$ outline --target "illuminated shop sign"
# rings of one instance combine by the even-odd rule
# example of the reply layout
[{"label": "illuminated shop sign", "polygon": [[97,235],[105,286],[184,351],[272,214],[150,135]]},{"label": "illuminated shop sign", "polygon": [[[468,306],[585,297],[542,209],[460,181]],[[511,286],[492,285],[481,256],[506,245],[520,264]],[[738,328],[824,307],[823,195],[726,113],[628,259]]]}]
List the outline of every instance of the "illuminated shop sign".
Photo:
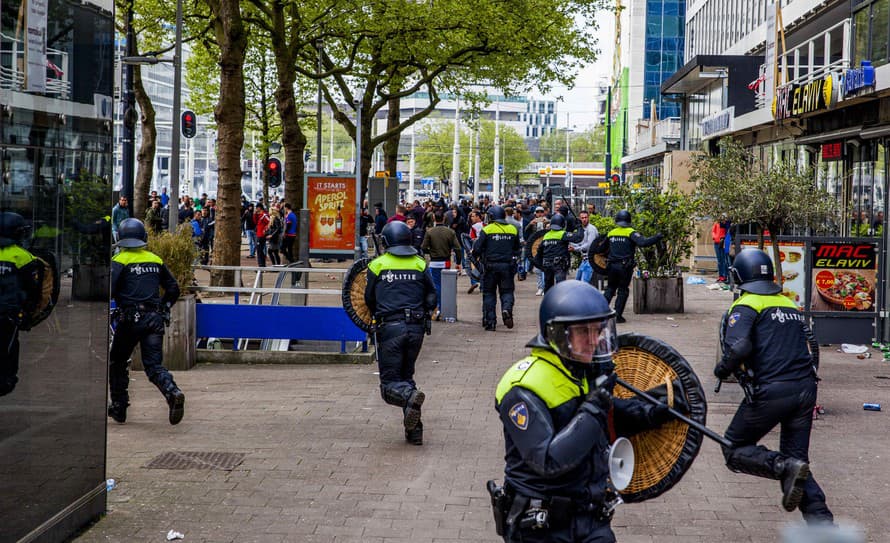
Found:
[{"label": "illuminated shop sign", "polygon": [[842,160],[843,156],[843,143],[841,141],[828,143],[823,144],[821,149],[823,161],[833,161]]},{"label": "illuminated shop sign", "polygon": [[865,89],[874,88],[876,84],[876,77],[875,70],[870,61],[862,60],[860,68],[849,69],[844,71],[842,89],[845,97],[857,94],[860,90]]},{"label": "illuminated shop sign", "polygon": [[773,104],[773,114],[775,119],[780,120],[798,116],[832,107],[837,102],[837,75],[830,74],[821,79],[817,79],[801,85],[788,85],[777,88]]}]

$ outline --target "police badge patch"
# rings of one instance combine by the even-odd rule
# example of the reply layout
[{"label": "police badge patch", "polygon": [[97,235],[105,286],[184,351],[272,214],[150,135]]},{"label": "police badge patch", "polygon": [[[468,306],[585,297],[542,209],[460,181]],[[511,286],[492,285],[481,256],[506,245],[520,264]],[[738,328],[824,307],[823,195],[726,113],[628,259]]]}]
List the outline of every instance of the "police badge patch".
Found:
[{"label": "police badge patch", "polygon": [[523,431],[527,429],[528,425],[528,418],[529,420],[527,405],[523,402],[519,402],[509,409],[509,417],[516,427]]},{"label": "police badge patch", "polygon": [[727,323],[729,327],[733,327],[738,321],[740,317],[740,313],[736,312],[737,313],[732,313],[729,317]]}]

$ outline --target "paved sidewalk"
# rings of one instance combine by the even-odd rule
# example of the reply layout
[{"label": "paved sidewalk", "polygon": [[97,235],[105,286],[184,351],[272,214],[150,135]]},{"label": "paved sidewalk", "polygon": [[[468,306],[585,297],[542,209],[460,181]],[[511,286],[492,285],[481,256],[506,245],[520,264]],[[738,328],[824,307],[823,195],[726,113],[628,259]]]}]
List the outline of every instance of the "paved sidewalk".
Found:
[{"label": "paved sidewalk", "polygon": [[[185,420],[173,428],[166,421],[166,404],[142,374],[134,374],[127,425],[109,424],[108,473],[119,484],[108,496],[108,515],[76,539],[82,543],[114,541],[157,542],[171,529],[184,533],[186,542],[305,542],[348,543],[497,542],[484,481],[503,477],[503,442],[501,426],[493,408],[494,387],[505,369],[528,351],[522,346],[535,333],[539,298],[534,295],[534,276],[517,284],[516,328],[485,332],[481,329],[481,295],[466,295],[467,277],[459,278],[459,322],[435,324],[419,358],[417,381],[428,397],[424,407],[425,445],[417,448],[404,443],[400,412],[381,401],[374,366],[201,366],[175,376],[187,396]],[[862,411],[863,401],[887,403],[888,368],[879,355],[865,361],[836,352],[836,346],[823,348],[821,401],[828,411],[815,423],[811,451],[813,469],[838,518],[866,527],[870,542],[890,541],[890,470],[886,470],[887,413]],[[621,543],[779,542],[782,527],[801,518],[781,510],[778,483],[728,472],[717,444],[706,439],[698,458],[681,483],[657,500],[620,507],[612,524]],[[709,396],[708,426],[723,432],[741,395],[736,385],[726,385],[719,395],[712,394],[718,316],[731,303],[731,292],[709,290],[703,285],[686,285],[686,313],[674,315],[628,315],[629,322],[618,329],[661,337],[684,355],[697,371]],[[145,469],[147,462],[166,451],[204,451],[245,453],[244,461],[231,471]],[[776,433],[766,439],[776,447]]]}]

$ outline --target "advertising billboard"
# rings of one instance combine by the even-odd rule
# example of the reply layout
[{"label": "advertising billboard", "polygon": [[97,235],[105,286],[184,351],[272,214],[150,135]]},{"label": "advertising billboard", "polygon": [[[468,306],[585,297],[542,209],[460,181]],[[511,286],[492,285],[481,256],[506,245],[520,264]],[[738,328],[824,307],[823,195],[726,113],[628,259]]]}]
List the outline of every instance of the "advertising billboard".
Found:
[{"label": "advertising billboard", "polygon": [[311,175],[306,177],[304,203],[309,211],[309,241],[310,255],[353,255],[356,241],[355,224],[356,195],[355,186],[355,178],[351,176]]}]

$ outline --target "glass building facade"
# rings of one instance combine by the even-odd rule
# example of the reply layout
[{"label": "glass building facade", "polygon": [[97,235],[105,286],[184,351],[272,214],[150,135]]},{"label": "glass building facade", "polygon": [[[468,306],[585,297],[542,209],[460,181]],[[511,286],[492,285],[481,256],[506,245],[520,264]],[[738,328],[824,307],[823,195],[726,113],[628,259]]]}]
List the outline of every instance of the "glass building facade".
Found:
[{"label": "glass building facade", "polygon": [[[105,511],[106,382],[108,341],[108,276],[110,251],[108,215],[111,209],[113,61],[114,46],[113,4],[104,0],[0,0],[0,218],[4,228],[0,237],[0,497],[0,541],[64,541],[85,524]],[[36,281],[40,291],[26,293],[26,286]],[[28,269],[26,278],[18,271]]]},{"label": "glass building facade", "polygon": [[683,66],[684,57],[686,4],[685,0],[646,0],[646,14],[644,94],[643,119],[649,119],[650,115],[649,105],[653,99],[656,105],[656,112],[659,119],[680,116],[680,107],[678,103],[666,100],[661,94],[660,89],[662,83]]}]

